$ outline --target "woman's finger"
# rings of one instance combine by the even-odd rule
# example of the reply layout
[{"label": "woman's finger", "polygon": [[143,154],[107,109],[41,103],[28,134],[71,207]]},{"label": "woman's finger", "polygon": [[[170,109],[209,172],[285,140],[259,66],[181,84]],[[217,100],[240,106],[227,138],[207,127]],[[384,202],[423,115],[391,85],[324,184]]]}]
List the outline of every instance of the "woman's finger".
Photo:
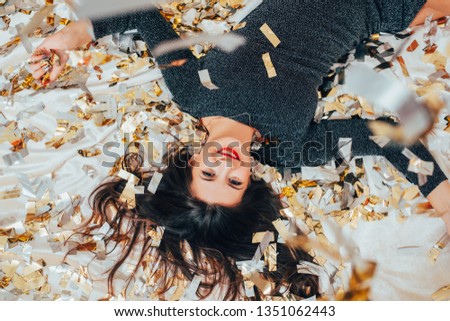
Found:
[{"label": "woman's finger", "polygon": [[50,73],[50,76],[49,81],[52,82],[56,81],[61,73],[63,72],[65,65],[66,64],[62,64],[60,65],[54,65]]},{"label": "woman's finger", "polygon": [[35,63],[29,65],[29,67],[32,73],[37,71],[46,65],[48,65],[43,61],[45,60],[40,60],[39,62],[35,62]]},{"label": "woman's finger", "polygon": [[43,54],[34,54],[29,58],[28,62],[30,65],[38,63],[44,58],[45,58],[45,55]]},{"label": "woman's finger", "polygon": [[32,72],[32,75],[35,80],[40,79],[50,70],[50,66],[48,65],[46,65]]}]

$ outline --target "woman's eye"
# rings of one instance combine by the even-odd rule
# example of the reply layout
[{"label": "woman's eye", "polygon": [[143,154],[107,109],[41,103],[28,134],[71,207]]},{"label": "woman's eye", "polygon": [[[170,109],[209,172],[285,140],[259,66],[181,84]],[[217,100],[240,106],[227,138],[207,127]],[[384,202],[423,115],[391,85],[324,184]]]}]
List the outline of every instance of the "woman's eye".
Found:
[{"label": "woman's eye", "polygon": [[206,177],[212,177],[215,175],[213,173],[205,171],[202,171],[202,174]]},{"label": "woman's eye", "polygon": [[230,182],[232,185],[238,186],[242,185],[242,183],[233,179],[231,179]]}]

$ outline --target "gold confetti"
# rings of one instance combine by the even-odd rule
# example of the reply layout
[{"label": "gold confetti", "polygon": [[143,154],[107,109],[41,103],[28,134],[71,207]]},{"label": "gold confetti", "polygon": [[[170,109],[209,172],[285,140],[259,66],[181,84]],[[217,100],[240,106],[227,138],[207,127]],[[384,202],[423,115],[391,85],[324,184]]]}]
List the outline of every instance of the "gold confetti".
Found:
[{"label": "gold confetti", "polygon": [[[254,233],[252,239],[252,243],[260,243],[265,235],[266,235],[266,232],[256,232],[258,233]],[[275,241],[273,232],[272,234],[271,232],[271,237],[269,238],[269,242],[273,242]]]},{"label": "gold confetti", "polygon": [[147,188],[147,189],[150,193],[155,194],[160,183],[164,175],[158,172],[155,172],[153,175],[151,180]]},{"label": "gold confetti", "polygon": [[347,109],[347,107],[343,104],[339,102],[328,103],[328,101],[325,105],[325,109],[324,112],[326,113],[334,111],[336,111],[341,114],[343,115],[346,113]]},{"label": "gold confetti", "polygon": [[120,201],[127,204],[128,208],[134,208],[136,207],[135,186],[138,182],[139,178],[132,174],[124,171],[122,170],[119,176],[122,178],[127,180],[127,183],[119,198]]},{"label": "gold confetti", "polygon": [[271,244],[270,243],[264,252],[264,261],[266,266],[268,266],[268,270],[271,271],[276,271],[277,269],[277,244],[275,243]]},{"label": "gold confetti", "polygon": [[21,189],[18,187],[12,187],[14,188],[4,190],[0,190],[0,200],[11,199],[20,197],[21,193]]},{"label": "gold confetti", "polygon": [[272,224],[273,224],[280,235],[281,238],[286,242],[290,240],[291,238],[295,236],[296,235],[290,232],[289,231],[284,222],[280,219],[277,220],[272,222]]},{"label": "gold confetti", "polygon": [[447,246],[450,241],[450,234],[449,236],[446,232],[434,245],[430,251],[429,256],[430,260],[434,263],[436,262],[440,255],[443,249]]},{"label": "gold confetti", "polygon": [[350,286],[349,290],[342,295],[337,297],[337,300],[344,301],[365,301],[369,300],[369,296],[371,287],[371,283],[376,271],[376,263],[372,262],[360,262],[362,263],[355,264],[352,271],[352,275],[350,281]]},{"label": "gold confetti", "polygon": [[450,301],[450,285],[448,285],[441,288],[434,293],[431,296],[434,301]]},{"label": "gold confetti", "polygon": [[[349,224],[356,226],[360,220],[369,221],[386,218],[386,208],[401,210],[402,219],[420,210],[427,212],[430,204],[415,205],[420,193],[414,188],[403,190],[405,182],[391,166],[379,163],[367,165],[366,160],[357,160],[336,170],[337,181],[325,182],[306,179],[300,174],[282,175],[269,167],[257,166],[253,176],[274,185],[284,205],[288,206],[281,211],[280,237],[276,241],[273,233],[267,237],[261,266],[276,271],[276,245],[270,242],[290,240],[290,244],[316,249],[311,253],[320,268],[334,264],[330,259],[342,260],[328,242],[320,219],[327,216],[342,226]],[[201,141],[206,134],[195,130],[191,117],[182,113],[167,98],[164,86],[154,82],[132,88],[120,83],[132,74],[154,66],[154,61],[143,53],[126,55],[110,54],[101,48],[91,48],[94,54],[75,54],[78,60],[74,66],[65,66],[66,79],[81,77],[76,70],[77,66],[118,87],[111,99],[88,96],[76,98],[66,119],[59,121],[56,133],[47,133],[33,127],[23,128],[19,119],[10,123],[0,118],[0,141],[9,144],[13,153],[26,150],[27,146],[33,148],[33,141],[42,141],[47,134],[54,139],[46,145],[51,148],[74,141],[83,136],[84,121],[93,121],[96,126],[106,126],[116,122],[120,130],[127,127],[122,125],[131,117],[129,138],[117,137],[123,142],[138,141],[147,142],[156,137],[162,141],[169,133],[184,142]],[[68,231],[54,232],[54,227],[61,228],[68,217],[58,207],[62,195],[52,195],[51,184],[48,193],[40,199],[27,202],[25,220],[13,228],[0,229],[0,252],[9,256],[13,251],[9,247],[14,241],[15,251],[23,245],[25,250],[19,255],[24,261],[31,260],[31,264],[8,261],[0,280],[0,287],[8,287],[19,296],[23,293],[26,297],[64,299],[88,299],[91,286],[86,266],[76,270],[67,265],[56,266],[34,265],[30,245],[33,238],[49,238],[49,246],[54,253],[66,251],[63,244],[69,237]],[[236,9],[245,8],[243,0],[220,0],[203,3],[199,1],[181,0],[164,4],[162,10],[179,34],[186,36],[201,32],[202,20],[222,23],[226,32],[244,27],[246,22],[230,23],[226,20],[234,14]],[[150,299],[175,300],[189,298],[198,288],[200,277],[192,281],[174,278],[173,288],[165,295],[157,293],[164,276],[162,271],[150,272],[156,261],[149,255],[142,261],[143,273],[136,277],[131,291],[107,299]],[[372,106],[362,97],[339,95],[342,72],[337,72],[332,88],[328,88],[327,105],[323,104],[323,112],[338,116],[378,116]],[[301,300],[287,291],[284,296],[269,296],[275,285],[267,282],[253,264],[243,270],[245,296],[255,299],[255,286],[259,289],[263,300]],[[14,95],[26,89],[41,90],[25,69],[17,69],[9,76],[9,70],[2,73],[11,86],[3,87],[1,95],[13,103]],[[360,277],[366,269],[359,266],[352,279],[351,292],[341,284],[334,285],[338,297],[349,299],[368,299],[369,277]],[[428,76],[428,80],[414,84],[414,89],[422,96],[447,90],[443,81],[448,75],[443,68],[440,72]],[[131,176],[119,171],[122,164],[120,158],[111,170],[112,175],[119,173],[128,183],[120,198],[131,205],[134,195],[146,192],[144,186],[129,183]],[[69,20],[50,12],[29,37],[45,37],[48,32],[43,24],[67,25]],[[80,251],[93,251],[99,260],[104,260],[105,245],[103,241],[88,239],[70,254]],[[435,44],[429,43],[425,51],[427,61],[442,69],[444,62]],[[384,198],[368,187],[366,172],[372,171],[381,178],[374,185],[380,184],[390,196]],[[157,247],[164,232],[162,227],[153,226],[147,230],[152,239],[151,246]],[[374,42],[380,40],[379,34],[371,38],[371,46],[377,46],[377,59],[391,53],[386,45]],[[313,239],[305,241],[301,236],[293,237],[286,226],[287,220]],[[190,47],[196,57],[202,57],[213,48],[209,43]],[[77,149],[81,157],[93,157],[102,153],[97,147]],[[410,160],[411,170],[423,173],[431,170],[419,160]],[[111,79],[106,79],[101,65],[109,61],[116,70]],[[22,40],[12,38],[9,44],[0,48],[0,52],[10,52]],[[47,276],[61,279],[57,295],[48,283]],[[96,167],[85,165],[78,168],[91,177],[98,175]],[[157,174],[147,188],[154,194],[161,179]],[[15,186],[0,190],[0,196],[16,189],[17,198],[21,196],[21,187]],[[179,60],[160,67],[169,68],[183,65],[187,60]],[[266,233],[254,234],[252,242],[261,243]],[[413,41],[407,49],[411,52],[421,45]],[[445,298],[447,289],[443,287],[436,297]],[[31,9],[14,7],[9,14]],[[147,115],[147,121],[135,116],[141,112]],[[376,141],[381,144],[386,143],[385,139],[377,136]],[[110,207],[111,219],[118,210]],[[268,54],[271,67],[274,77],[276,72]],[[51,179],[58,178],[59,172],[51,174]],[[46,0],[46,5],[52,6],[54,1]],[[7,26],[9,17],[4,16],[3,20]],[[162,150],[155,147],[155,156]],[[153,130],[152,124],[157,124],[159,129]],[[74,213],[74,223],[78,216]]]},{"label": "gold confetti", "polygon": [[201,82],[203,86],[211,90],[215,90],[219,89],[212,81],[210,77],[209,71],[206,69],[202,69],[204,70],[199,70],[198,73],[200,78],[200,82]]},{"label": "gold confetti", "polygon": [[262,56],[263,61],[269,78],[272,78],[277,76],[277,74],[274,66],[272,63],[271,58],[269,53],[264,53]]},{"label": "gold confetti", "polygon": [[73,143],[79,140],[83,134],[83,125],[80,123],[75,123],[70,124],[67,120],[59,119],[55,137],[50,141],[45,143],[46,147],[49,148],[53,147],[53,148],[57,149],[59,148],[68,142],[72,142]]},{"label": "gold confetti", "polygon": [[272,30],[267,24],[268,23],[264,23],[260,28],[261,31],[271,43],[275,48],[281,43],[280,39],[278,38]]},{"label": "gold confetti", "polygon": [[399,56],[396,58],[400,65],[402,70],[402,72],[405,77],[409,77],[410,75],[408,71],[404,60],[403,57]]},{"label": "gold confetti", "polygon": [[425,54],[422,58],[423,63],[429,63],[434,65],[437,71],[441,70],[445,70],[447,62],[447,58],[442,54],[438,51],[436,49],[436,51]]},{"label": "gold confetti", "polygon": [[405,148],[402,153],[404,155],[410,160],[408,168],[408,171],[410,171],[418,174],[419,182],[419,186],[421,186],[426,183],[427,179],[427,176],[431,176],[433,175],[434,167],[434,163],[432,162],[427,162],[420,159],[413,153],[409,150],[410,149]]},{"label": "gold confetti", "polygon": [[417,48],[419,45],[417,41],[418,40],[413,40],[411,44],[407,47],[407,51],[410,52],[414,52]]},{"label": "gold confetti", "polygon": [[148,232],[147,233],[151,238],[151,246],[154,247],[159,247],[160,244],[163,237],[165,228],[160,226],[155,227],[157,228],[150,228]]},{"label": "gold confetti", "polygon": [[0,288],[4,289],[4,288],[8,287],[11,281],[11,277],[3,276],[0,280]]},{"label": "gold confetti", "polygon": [[102,154],[101,150],[98,148],[91,147],[93,148],[86,149],[82,149],[78,150],[78,153],[83,157],[94,157]]}]

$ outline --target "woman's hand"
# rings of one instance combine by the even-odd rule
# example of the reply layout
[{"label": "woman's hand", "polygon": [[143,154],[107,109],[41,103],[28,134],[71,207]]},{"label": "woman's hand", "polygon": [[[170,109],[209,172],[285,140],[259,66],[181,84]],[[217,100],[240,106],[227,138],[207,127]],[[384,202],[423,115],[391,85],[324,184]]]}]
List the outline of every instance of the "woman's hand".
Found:
[{"label": "woman's hand", "polygon": [[[72,50],[85,47],[87,44],[93,41],[92,34],[92,24],[87,20],[82,20],[70,23],[67,27],[56,33],[47,37],[38,48],[37,47],[30,59],[30,67],[33,77],[40,82],[44,76],[49,72],[49,77],[48,82],[50,83],[55,81],[64,69],[69,57],[67,50]],[[56,54],[57,59],[52,58]]]},{"label": "woman's hand", "polygon": [[450,236],[450,182],[447,180],[438,185],[427,197],[427,198],[437,213],[444,221],[447,228],[447,232]]}]

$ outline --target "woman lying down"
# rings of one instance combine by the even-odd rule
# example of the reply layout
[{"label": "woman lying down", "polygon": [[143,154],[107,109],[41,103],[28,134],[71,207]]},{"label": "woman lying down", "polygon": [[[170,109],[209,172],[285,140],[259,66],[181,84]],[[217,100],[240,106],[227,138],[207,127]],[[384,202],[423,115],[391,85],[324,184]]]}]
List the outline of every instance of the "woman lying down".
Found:
[{"label": "woman lying down", "polygon": [[[432,12],[436,18],[450,14],[450,2],[437,0],[406,0],[402,1],[368,0],[302,0],[295,10],[285,10],[292,7],[289,0],[266,0],[248,16],[246,27],[235,31],[247,39],[247,43],[232,53],[226,53],[214,48],[204,59],[196,60],[187,49],[157,58],[159,65],[167,65],[174,61],[186,60],[182,66],[162,70],[164,78],[175,100],[184,111],[200,119],[200,126],[208,135],[200,151],[192,154],[189,148],[183,147],[166,157],[167,164],[157,191],[136,196],[136,206],[131,209],[119,199],[128,181],[118,178],[105,182],[92,194],[93,215],[90,222],[100,226],[107,221],[114,229],[105,242],[126,238],[121,256],[109,273],[109,288],[113,291],[113,279],[119,268],[134,251],[139,251],[140,261],[149,253],[152,239],[147,232],[149,227],[165,229],[159,247],[151,253],[164,277],[159,289],[162,295],[172,287],[177,278],[190,280],[199,275],[202,281],[197,291],[197,297],[205,298],[220,289],[223,299],[234,300],[245,297],[244,278],[251,279],[256,272],[264,282],[256,286],[253,298],[260,299],[265,295],[294,295],[297,299],[319,295],[318,279],[315,275],[297,273],[297,262],[313,260],[305,251],[277,242],[277,269],[258,264],[254,270],[246,271],[241,262],[252,262],[259,244],[252,244],[252,236],[258,232],[273,231],[276,241],[278,233],[272,222],[281,218],[282,205],[279,198],[267,184],[251,175],[255,164],[252,150],[258,137],[269,134],[282,142],[264,160],[278,167],[298,168],[323,165],[336,156],[337,148],[325,148],[327,137],[337,142],[340,137],[352,138],[352,156],[383,155],[411,181],[417,184],[416,174],[408,172],[408,159],[401,154],[403,147],[392,142],[382,148],[369,139],[370,133],[366,120],[359,119],[312,122],[318,102],[317,90],[332,64],[368,36],[381,31],[396,32],[421,23]],[[67,50],[79,48],[99,37],[137,28],[150,48],[161,42],[178,38],[169,23],[155,9],[93,21],[76,21],[45,40],[34,53],[33,76],[40,80],[48,71],[37,62],[52,51],[59,56],[62,66],[54,66],[50,73],[50,80],[55,81],[68,59]],[[409,149],[421,159],[435,164],[434,174],[420,188],[437,212],[441,214],[450,230],[450,185],[446,177],[425,147],[418,142]],[[132,153],[125,155],[124,168],[136,177],[137,185],[148,185],[154,174],[141,166]],[[220,90],[210,90],[192,79],[202,69],[207,69]],[[259,29],[266,22],[283,41],[275,49]],[[278,75],[269,79],[260,58],[263,53],[269,53]],[[108,215],[110,207],[115,209],[115,215]],[[87,228],[82,232],[93,233],[92,229]]]}]

